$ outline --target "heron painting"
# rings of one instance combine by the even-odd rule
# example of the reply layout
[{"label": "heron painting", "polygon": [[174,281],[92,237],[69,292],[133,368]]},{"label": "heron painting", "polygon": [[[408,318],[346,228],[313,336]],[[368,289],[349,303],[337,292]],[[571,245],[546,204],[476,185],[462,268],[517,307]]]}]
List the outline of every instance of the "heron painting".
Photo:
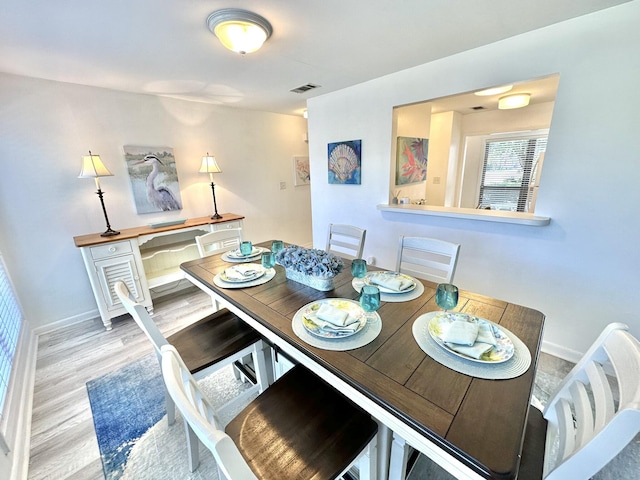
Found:
[{"label": "heron painting", "polygon": [[125,146],[124,151],[132,187],[136,208],[138,214],[166,211],[182,210],[182,205],[175,160],[172,149],[167,147],[147,147]]}]

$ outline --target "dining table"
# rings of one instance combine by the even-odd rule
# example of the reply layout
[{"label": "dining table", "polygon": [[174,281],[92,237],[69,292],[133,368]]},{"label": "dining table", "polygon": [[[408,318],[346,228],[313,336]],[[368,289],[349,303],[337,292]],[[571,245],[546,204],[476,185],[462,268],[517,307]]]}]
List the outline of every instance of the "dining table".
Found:
[{"label": "dining table", "polygon": [[[403,302],[384,294],[378,312],[381,324],[366,344],[347,349],[326,348],[316,342],[305,341],[295,323],[305,306],[324,299],[358,300],[359,293],[350,270],[350,260],[344,260],[345,268],[335,276],[333,290],[320,291],[288,278],[283,267],[277,264],[261,282],[250,282],[225,286],[218,278],[230,265],[228,256],[217,254],[180,264],[185,277],[260,332],[274,350],[307,367],[372,415],[380,425],[378,442],[379,478],[384,479],[398,470],[390,467],[391,447],[395,439],[421,452],[457,478],[480,479],[513,479],[517,476],[544,325],[544,315],[535,309],[461,289],[456,311],[487,320],[509,334],[516,347],[519,364],[512,375],[501,376],[500,367],[509,366],[512,359],[500,365],[479,365],[475,362],[465,362],[437,345],[426,349],[417,324],[440,310],[435,301],[437,284],[416,278],[417,288]],[[270,249],[271,241],[256,244],[264,250]],[[386,271],[369,265],[369,271]],[[260,264],[260,256],[251,260]]]}]

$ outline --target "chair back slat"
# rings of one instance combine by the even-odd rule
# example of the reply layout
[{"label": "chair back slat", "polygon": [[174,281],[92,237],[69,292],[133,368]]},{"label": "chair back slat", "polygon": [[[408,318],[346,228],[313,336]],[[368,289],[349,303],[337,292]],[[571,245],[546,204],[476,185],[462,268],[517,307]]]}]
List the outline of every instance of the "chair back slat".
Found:
[{"label": "chair back slat", "polygon": [[342,224],[330,224],[327,238],[326,251],[334,254],[349,260],[362,257],[363,250],[366,236],[366,230],[354,226]]},{"label": "chair back slat", "polygon": [[408,237],[400,236],[396,266],[396,271],[437,283],[452,283],[456,268],[460,245],[437,239],[425,237]]},{"label": "chair back slat", "polygon": [[114,289],[118,297],[125,308],[153,345],[157,355],[160,356],[160,350],[162,346],[168,344],[168,342],[155,323],[144,306],[133,301],[130,297],[129,291],[123,280],[117,280],[114,285]]},{"label": "chair back slat", "polygon": [[199,236],[195,238],[197,247],[201,258],[239,248],[240,243],[242,239],[242,229],[236,228],[215,231]]},{"label": "chair back slat", "polygon": [[602,365],[596,362],[589,362],[585,368],[590,385],[593,397],[595,413],[594,424],[594,431],[599,432],[612,418],[615,412],[615,408],[613,394]]}]

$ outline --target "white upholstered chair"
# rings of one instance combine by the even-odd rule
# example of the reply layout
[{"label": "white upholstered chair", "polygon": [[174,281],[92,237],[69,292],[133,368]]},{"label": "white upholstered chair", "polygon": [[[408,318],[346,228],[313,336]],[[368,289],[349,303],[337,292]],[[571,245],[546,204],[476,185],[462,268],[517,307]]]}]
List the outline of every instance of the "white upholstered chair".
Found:
[{"label": "white upholstered chair", "polygon": [[627,325],[620,323],[612,323],[607,326],[582,358],[559,385],[542,412],[531,406],[523,450],[520,479],[544,478],[548,480],[587,480],[600,470],[640,433],[640,342],[629,333]]},{"label": "white upholstered chair", "polygon": [[397,256],[396,271],[419,278],[431,281],[435,283],[451,283],[456,269],[460,245],[446,241],[427,237],[410,237],[400,236]]},{"label": "white upholstered chair", "polygon": [[215,231],[199,236],[195,238],[197,247],[201,258],[239,248],[240,243],[242,240],[242,229],[238,228],[234,228],[230,229],[227,229]]},{"label": "white upholstered chair", "polygon": [[366,234],[366,230],[354,226],[342,224],[329,224],[329,228],[327,240],[326,251],[347,259],[351,260],[362,257]]},{"label": "white upholstered chair", "polygon": [[185,420],[201,441],[212,453],[218,466],[220,478],[232,480],[258,480],[329,479],[340,477],[365,451],[368,456],[367,462],[360,462],[360,478],[374,480],[376,476],[376,454],[377,424],[370,416],[325,382],[301,365],[294,367],[254,400],[223,429],[214,408],[202,393],[177,352],[171,345],[162,346],[162,370],[167,389]]},{"label": "white upholstered chair", "polygon": [[[114,283],[115,292],[125,308],[152,343],[160,364],[161,362],[161,348],[165,345],[171,344],[180,352],[190,372],[198,378],[202,378],[232,363],[236,365],[243,357],[251,356],[254,372],[244,371],[246,376],[255,377],[255,385],[246,391],[247,396],[256,391],[263,392],[269,385],[266,363],[268,357],[266,352],[269,348],[255,330],[227,309],[222,309],[185,327],[171,336],[165,337],[149,314],[144,306],[131,300],[127,286],[120,280]],[[197,438],[192,435],[189,439],[189,462],[191,471],[195,470],[199,463]],[[166,405],[168,422],[171,426],[175,421],[175,405],[167,392]]]}]

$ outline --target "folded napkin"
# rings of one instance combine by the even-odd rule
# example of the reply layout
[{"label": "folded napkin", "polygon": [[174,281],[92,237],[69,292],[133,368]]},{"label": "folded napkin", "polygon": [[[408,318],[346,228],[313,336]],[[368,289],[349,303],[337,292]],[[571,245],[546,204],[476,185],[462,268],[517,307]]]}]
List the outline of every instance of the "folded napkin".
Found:
[{"label": "folded napkin", "polygon": [[348,312],[334,307],[327,303],[323,303],[320,307],[316,314],[316,316],[318,319],[340,327],[344,327],[357,322],[357,319],[353,318],[349,318]]},{"label": "folded napkin", "polygon": [[370,282],[388,289],[399,292],[407,289],[414,285],[413,281],[401,276],[381,275],[372,275],[370,278]]},{"label": "folded napkin", "polygon": [[336,325],[332,323],[324,321],[316,317],[310,321],[312,322],[323,330],[341,333],[353,333],[359,328],[360,324],[358,321],[353,322],[347,325],[343,326]]},{"label": "folded napkin", "polygon": [[224,272],[227,278],[234,280],[248,280],[257,275],[258,271],[255,265],[238,265],[231,267],[227,268]]},{"label": "folded napkin", "polygon": [[470,347],[474,345],[478,336],[479,328],[478,322],[469,322],[461,320],[457,320],[450,323],[448,328],[444,332],[441,338],[444,342],[448,344],[450,343]]},{"label": "folded napkin", "polygon": [[497,343],[494,332],[493,333],[493,328],[490,323],[484,321],[480,321],[479,326],[478,335],[475,342],[479,342],[492,345],[493,346],[497,345]]},{"label": "folded napkin", "polygon": [[493,348],[492,344],[477,342],[471,346],[459,345],[460,344],[450,343],[446,342],[447,347],[457,352],[473,358],[480,359],[481,356]]}]

